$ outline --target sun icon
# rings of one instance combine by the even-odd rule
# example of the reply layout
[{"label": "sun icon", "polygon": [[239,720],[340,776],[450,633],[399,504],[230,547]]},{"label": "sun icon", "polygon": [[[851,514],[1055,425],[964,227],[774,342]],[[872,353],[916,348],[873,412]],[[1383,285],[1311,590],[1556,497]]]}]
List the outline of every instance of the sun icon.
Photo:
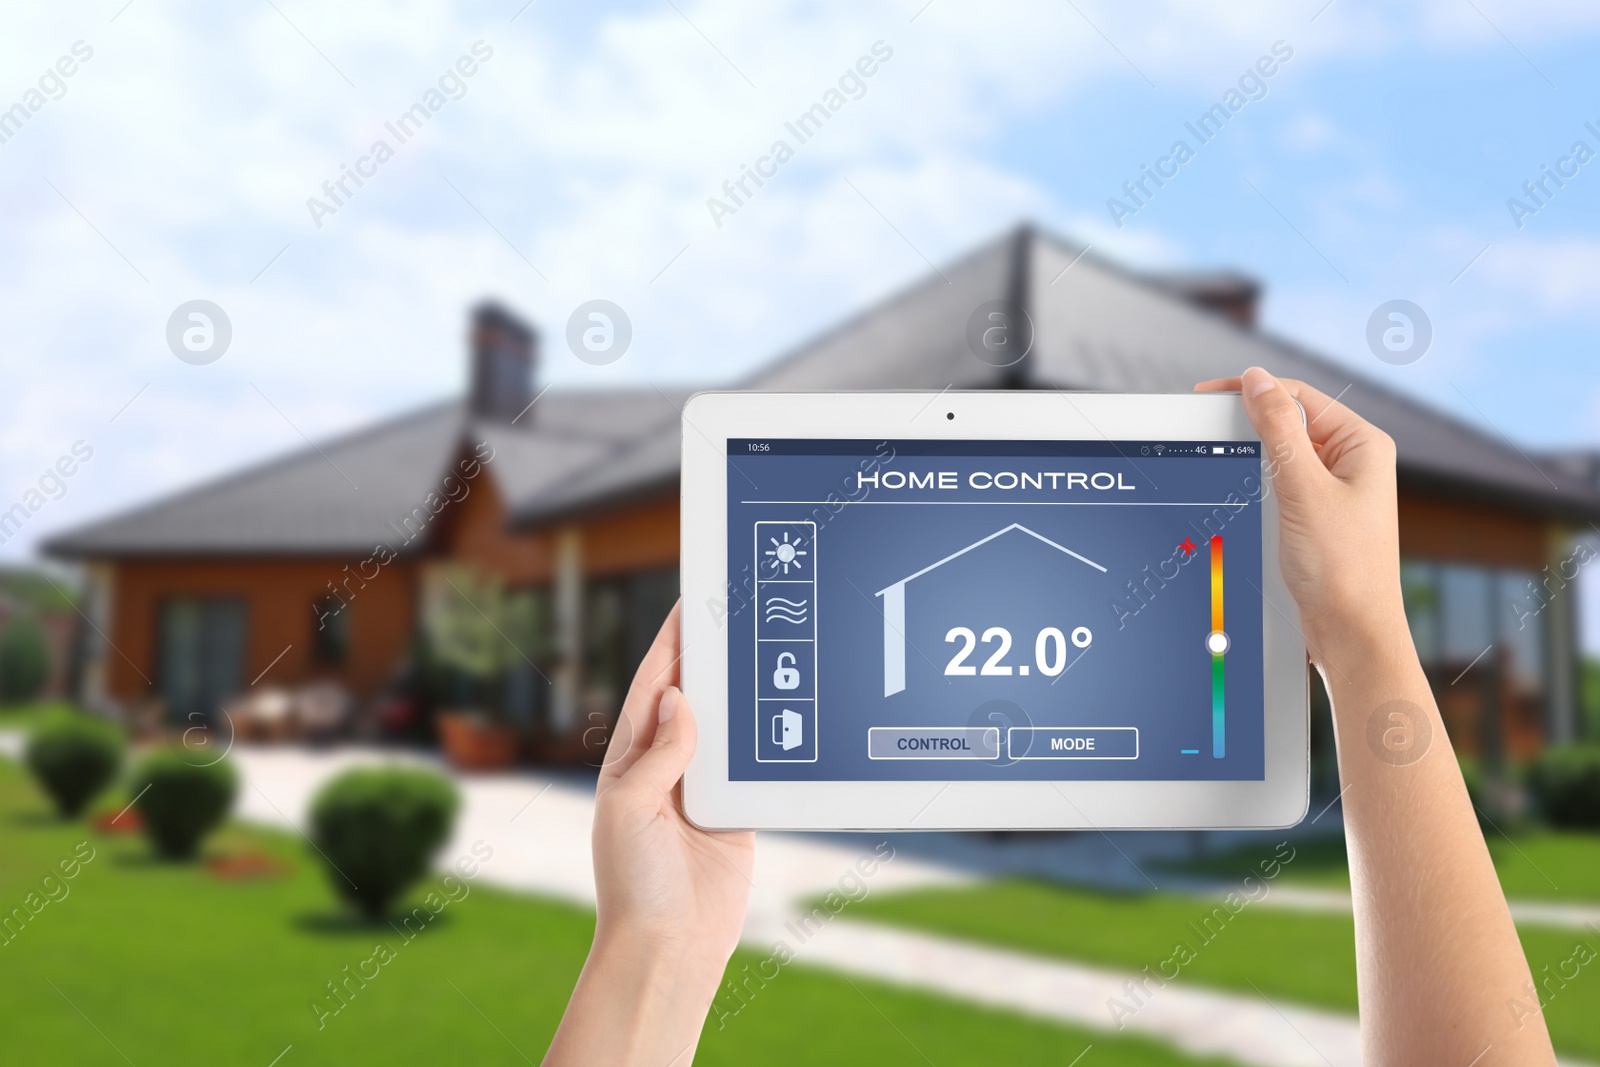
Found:
[{"label": "sun icon", "polygon": [[797,536],[793,542],[790,541],[789,533],[785,531],[781,543],[776,537],[768,538],[773,547],[765,552],[765,556],[773,558],[773,568],[775,572],[781,567],[782,573],[788,575],[791,566],[798,570],[804,566],[801,558],[809,554],[800,547],[805,542]]}]

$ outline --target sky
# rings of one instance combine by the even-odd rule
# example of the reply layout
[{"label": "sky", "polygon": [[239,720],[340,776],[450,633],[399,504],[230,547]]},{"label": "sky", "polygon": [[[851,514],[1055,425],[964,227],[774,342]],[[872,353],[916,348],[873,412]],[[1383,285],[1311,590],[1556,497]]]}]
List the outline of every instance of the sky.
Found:
[{"label": "sky", "polygon": [[[543,328],[543,380],[565,384],[718,383],[744,372],[1026,218],[1134,268],[1236,267],[1265,283],[1264,326],[1532,449],[1600,446],[1600,362],[1592,358],[1600,307],[1600,161],[1573,154],[1576,141],[1600,153],[1600,6],[1553,0],[1228,2],[742,3],[725,0],[590,4],[558,0],[452,3],[99,1],[70,5],[6,5],[0,25],[0,511],[23,498],[61,457],[93,452],[0,551],[0,563],[27,560],[47,534],[462,389],[465,308],[494,295]],[[603,367],[580,362],[563,342],[568,316],[590,299],[615,301],[633,323],[628,354]],[[1423,358],[1400,367],[1378,360],[1365,339],[1373,309],[1396,298],[1421,306],[1434,334]],[[844,78],[845,106],[732,211],[724,189]],[[213,363],[180,361],[167,341],[169,318],[189,300],[209,300],[226,313],[232,340]],[[1184,140],[1194,152],[1137,205],[1122,190]],[[1242,82],[1244,106],[1204,144],[1185,128]],[[402,142],[389,127],[433,90],[443,104]],[[1565,169],[1534,201],[1523,186]]]}]

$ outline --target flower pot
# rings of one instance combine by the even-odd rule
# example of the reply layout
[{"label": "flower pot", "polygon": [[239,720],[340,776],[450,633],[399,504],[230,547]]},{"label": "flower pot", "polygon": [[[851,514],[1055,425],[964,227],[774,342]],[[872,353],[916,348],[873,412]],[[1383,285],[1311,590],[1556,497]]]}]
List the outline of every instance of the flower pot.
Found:
[{"label": "flower pot", "polygon": [[453,767],[469,771],[506,769],[514,764],[518,753],[518,735],[511,727],[490,722],[480,714],[467,711],[440,712],[438,723],[440,741],[446,757]]}]

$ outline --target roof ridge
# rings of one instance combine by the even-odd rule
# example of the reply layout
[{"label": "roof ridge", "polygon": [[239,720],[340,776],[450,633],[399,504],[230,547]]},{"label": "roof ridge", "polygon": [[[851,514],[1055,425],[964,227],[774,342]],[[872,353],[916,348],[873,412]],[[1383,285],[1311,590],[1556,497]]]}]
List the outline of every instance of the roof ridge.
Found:
[{"label": "roof ridge", "polygon": [[[368,425],[331,436],[319,443],[308,438],[306,445],[248,464],[244,468],[213,476],[173,490],[150,501],[106,514],[100,518],[46,538],[40,544],[40,550],[49,553],[70,548],[72,541],[91,535],[108,526],[140,518],[150,513],[248,480],[266,475],[321,453],[325,447],[340,448],[392,430],[406,423],[441,413],[451,406],[465,407],[460,397],[434,401]],[[457,431],[457,437],[467,424],[463,416]]]},{"label": "roof ridge", "polygon": [[[1507,458],[1514,457],[1528,461],[1534,469],[1554,485],[1556,481],[1547,470],[1525,454],[1497,428],[1490,434],[1446,408],[1431,405],[1365,372],[1305,346],[1301,342],[1264,328],[1248,328],[1224,316],[1210,316],[1208,320],[1242,336],[1255,338],[1265,344],[1326,370],[1331,376],[1343,376],[1367,390],[1398,404],[1423,417],[1444,423],[1497,450]],[[1083,246],[1078,258],[1090,260],[1093,264],[1123,279],[1166,298],[1176,300],[1172,294],[1163,290],[1147,276],[1123,265],[1092,253],[1091,246]],[[1038,235],[1067,251],[1075,248],[1070,242],[1047,230],[1041,230]],[[1572,483],[1566,488],[1557,487],[1557,491],[1590,490],[1580,481],[1558,470],[1555,474]],[[1250,277],[1249,273],[1239,270],[1243,276]]]},{"label": "roof ridge", "polygon": [[[763,363],[754,371],[734,380],[723,387],[727,391],[742,391],[757,386],[761,379],[772,376],[833,339],[856,329],[918,295],[942,279],[948,284],[940,267],[934,265],[932,274],[922,274],[883,297],[847,315],[843,319],[781,352],[775,357]],[[946,268],[955,269],[968,264],[1003,247],[1015,239],[1013,231],[1009,231],[984,242],[945,264]]]}]

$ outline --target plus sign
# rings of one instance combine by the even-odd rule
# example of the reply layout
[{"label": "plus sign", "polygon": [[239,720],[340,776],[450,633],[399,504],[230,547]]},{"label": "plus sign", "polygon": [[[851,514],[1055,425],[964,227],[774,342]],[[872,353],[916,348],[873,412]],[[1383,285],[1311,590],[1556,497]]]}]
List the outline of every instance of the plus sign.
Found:
[{"label": "plus sign", "polygon": [[1186,556],[1192,555],[1196,548],[1190,539],[1186,537],[1178,547]]}]

